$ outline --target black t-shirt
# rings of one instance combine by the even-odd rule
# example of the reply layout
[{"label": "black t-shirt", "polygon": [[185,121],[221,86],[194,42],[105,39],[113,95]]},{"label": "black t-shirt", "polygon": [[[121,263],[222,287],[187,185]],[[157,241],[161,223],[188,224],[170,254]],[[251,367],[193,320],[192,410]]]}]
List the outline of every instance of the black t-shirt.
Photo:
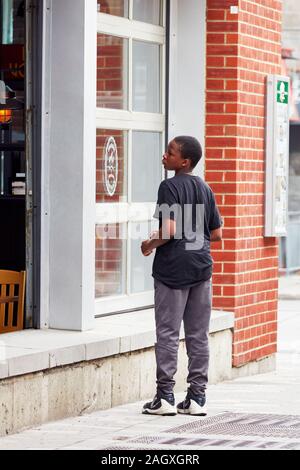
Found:
[{"label": "black t-shirt", "polygon": [[161,229],[163,219],[176,220],[176,237],[157,249],[153,265],[153,277],[170,287],[179,289],[192,287],[211,278],[212,274],[213,262],[210,251],[210,236],[212,231],[221,227],[222,222],[212,190],[200,177],[186,174],[181,174],[162,182],[159,189],[157,205],[154,217],[159,219]]}]

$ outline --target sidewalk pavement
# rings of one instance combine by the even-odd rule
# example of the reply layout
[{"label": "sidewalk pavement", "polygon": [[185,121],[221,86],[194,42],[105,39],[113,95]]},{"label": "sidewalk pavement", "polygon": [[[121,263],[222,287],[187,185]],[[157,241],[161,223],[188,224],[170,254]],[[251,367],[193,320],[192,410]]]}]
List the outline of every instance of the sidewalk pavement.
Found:
[{"label": "sidewalk pavement", "polygon": [[279,296],[280,300],[300,300],[300,274],[292,274],[294,275],[283,276],[279,278]]},{"label": "sidewalk pavement", "polygon": [[[274,449],[300,449],[300,301],[279,301],[279,349],[277,369],[275,372],[229,381],[209,387],[208,393],[209,415],[205,418],[178,415],[174,417],[160,417],[141,415],[142,403],[136,403],[44,425],[34,429],[0,439],[0,449],[7,449],[114,450],[172,450],[176,449],[193,451],[213,449],[217,450],[226,449]],[[177,394],[176,398],[181,401],[185,394]]]}]

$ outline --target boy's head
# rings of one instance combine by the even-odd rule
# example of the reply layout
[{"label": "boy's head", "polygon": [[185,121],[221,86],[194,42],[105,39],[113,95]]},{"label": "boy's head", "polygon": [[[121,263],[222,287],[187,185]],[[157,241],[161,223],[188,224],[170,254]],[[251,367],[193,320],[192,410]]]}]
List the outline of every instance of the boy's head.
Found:
[{"label": "boy's head", "polygon": [[199,142],[196,138],[189,136],[178,136],[171,141],[168,147],[168,149],[164,156],[163,163],[167,170],[174,170],[177,172],[188,172],[193,170],[198,164],[202,157],[202,150],[201,146]]}]

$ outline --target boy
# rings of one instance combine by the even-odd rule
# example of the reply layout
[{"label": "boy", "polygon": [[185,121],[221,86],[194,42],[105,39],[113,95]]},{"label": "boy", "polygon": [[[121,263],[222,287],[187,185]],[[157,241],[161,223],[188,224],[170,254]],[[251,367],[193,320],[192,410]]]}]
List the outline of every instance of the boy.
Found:
[{"label": "boy", "polygon": [[[208,379],[209,351],[208,341],[211,310],[211,295],[212,259],[210,253],[210,242],[222,240],[222,222],[212,190],[200,177],[193,175],[193,171],[202,157],[202,148],[197,139],[187,136],[180,136],[171,141],[163,158],[164,169],[175,172],[175,176],[162,182],[159,189],[157,207],[154,217],[159,219],[159,231],[148,240],[143,242],[141,248],[144,256],[148,256],[156,249],[156,254],[153,265],[153,272],[155,292],[155,314],[157,342],[155,346],[157,369],[157,392],[152,402],[144,404],[143,413],[168,416],[178,413],[202,416],[207,415],[205,391]],[[189,360],[187,381],[189,386],[185,400],[177,405],[176,410],[173,390],[175,383],[174,378],[177,368],[177,359],[180,329],[183,319],[187,351]],[[196,234],[196,242],[187,236],[188,228],[184,226],[188,220],[192,223],[192,233]],[[197,222],[197,207],[204,209],[201,228]],[[161,210],[167,207],[169,211]],[[188,218],[187,213],[193,214]]]}]

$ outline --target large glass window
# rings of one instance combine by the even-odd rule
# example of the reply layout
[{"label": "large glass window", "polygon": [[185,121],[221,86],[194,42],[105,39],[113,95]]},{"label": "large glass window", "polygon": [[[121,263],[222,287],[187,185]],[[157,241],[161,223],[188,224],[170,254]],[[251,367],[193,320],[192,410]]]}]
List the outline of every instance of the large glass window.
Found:
[{"label": "large glass window", "polygon": [[137,131],[134,130],[132,140],[132,200],[137,203],[144,202],[150,202],[155,201],[157,194],[157,189],[160,183],[162,175],[161,165],[162,143],[162,134],[160,133]]},{"label": "large glass window", "polygon": [[152,271],[152,267],[153,257],[141,257],[140,240],[145,239],[149,236],[149,232],[150,226],[148,222],[144,222],[142,223],[135,223],[130,226],[130,230],[129,234],[131,237],[131,260],[132,260],[130,273],[131,281],[131,293],[141,293],[145,291],[151,291],[153,288],[153,280],[151,275]]},{"label": "large glass window", "polygon": [[281,266],[287,274],[300,271],[300,29],[299,25],[300,19],[299,3],[289,1],[283,2],[283,14],[282,18],[283,22],[282,39],[282,64],[283,70],[282,74],[290,77],[290,94],[289,99],[290,121],[290,138],[289,171],[288,198],[288,214],[287,237],[280,238],[280,250]]},{"label": "large glass window", "polygon": [[98,34],[97,49],[97,107],[116,109],[127,109],[128,105],[128,40],[119,37],[103,34]]},{"label": "large glass window", "polygon": [[129,18],[129,15],[133,19],[137,21],[148,23],[155,25],[162,25],[162,8],[163,2],[160,0],[97,0],[98,13],[102,13],[125,18]]},{"label": "large glass window", "polygon": [[99,13],[103,13],[121,17],[125,17],[128,18],[129,10],[129,1],[127,0],[97,0],[98,10]]},{"label": "large glass window", "polygon": [[133,19],[135,20],[153,24],[156,25],[160,25],[162,18],[162,12],[161,10],[162,4],[161,0],[133,0]]},{"label": "large glass window", "polygon": [[128,198],[127,171],[128,133],[121,130],[107,130],[97,129],[97,145],[96,168],[96,203],[113,202],[127,202]]},{"label": "large glass window", "polygon": [[141,242],[149,236],[151,231],[157,229],[157,221],[153,220],[158,188],[164,174],[161,161],[164,148],[165,132],[164,95],[165,85],[164,81],[165,29],[162,25],[162,9],[166,2],[154,1],[130,1],[124,6],[129,8],[128,18],[120,18],[127,14],[113,13],[113,2],[107,2],[106,11],[101,1],[101,11],[98,15],[98,56],[97,99],[96,218],[96,314],[101,315],[153,305],[153,287],[152,270],[153,256],[146,258],[142,256],[140,248]]},{"label": "large glass window", "polygon": [[109,224],[105,225],[96,225],[96,297],[106,297],[125,294],[126,292],[126,232],[125,234],[126,226],[123,224]]},{"label": "large glass window", "polygon": [[133,111],[159,113],[160,109],[161,80],[160,63],[160,45],[138,41],[133,41]]}]

